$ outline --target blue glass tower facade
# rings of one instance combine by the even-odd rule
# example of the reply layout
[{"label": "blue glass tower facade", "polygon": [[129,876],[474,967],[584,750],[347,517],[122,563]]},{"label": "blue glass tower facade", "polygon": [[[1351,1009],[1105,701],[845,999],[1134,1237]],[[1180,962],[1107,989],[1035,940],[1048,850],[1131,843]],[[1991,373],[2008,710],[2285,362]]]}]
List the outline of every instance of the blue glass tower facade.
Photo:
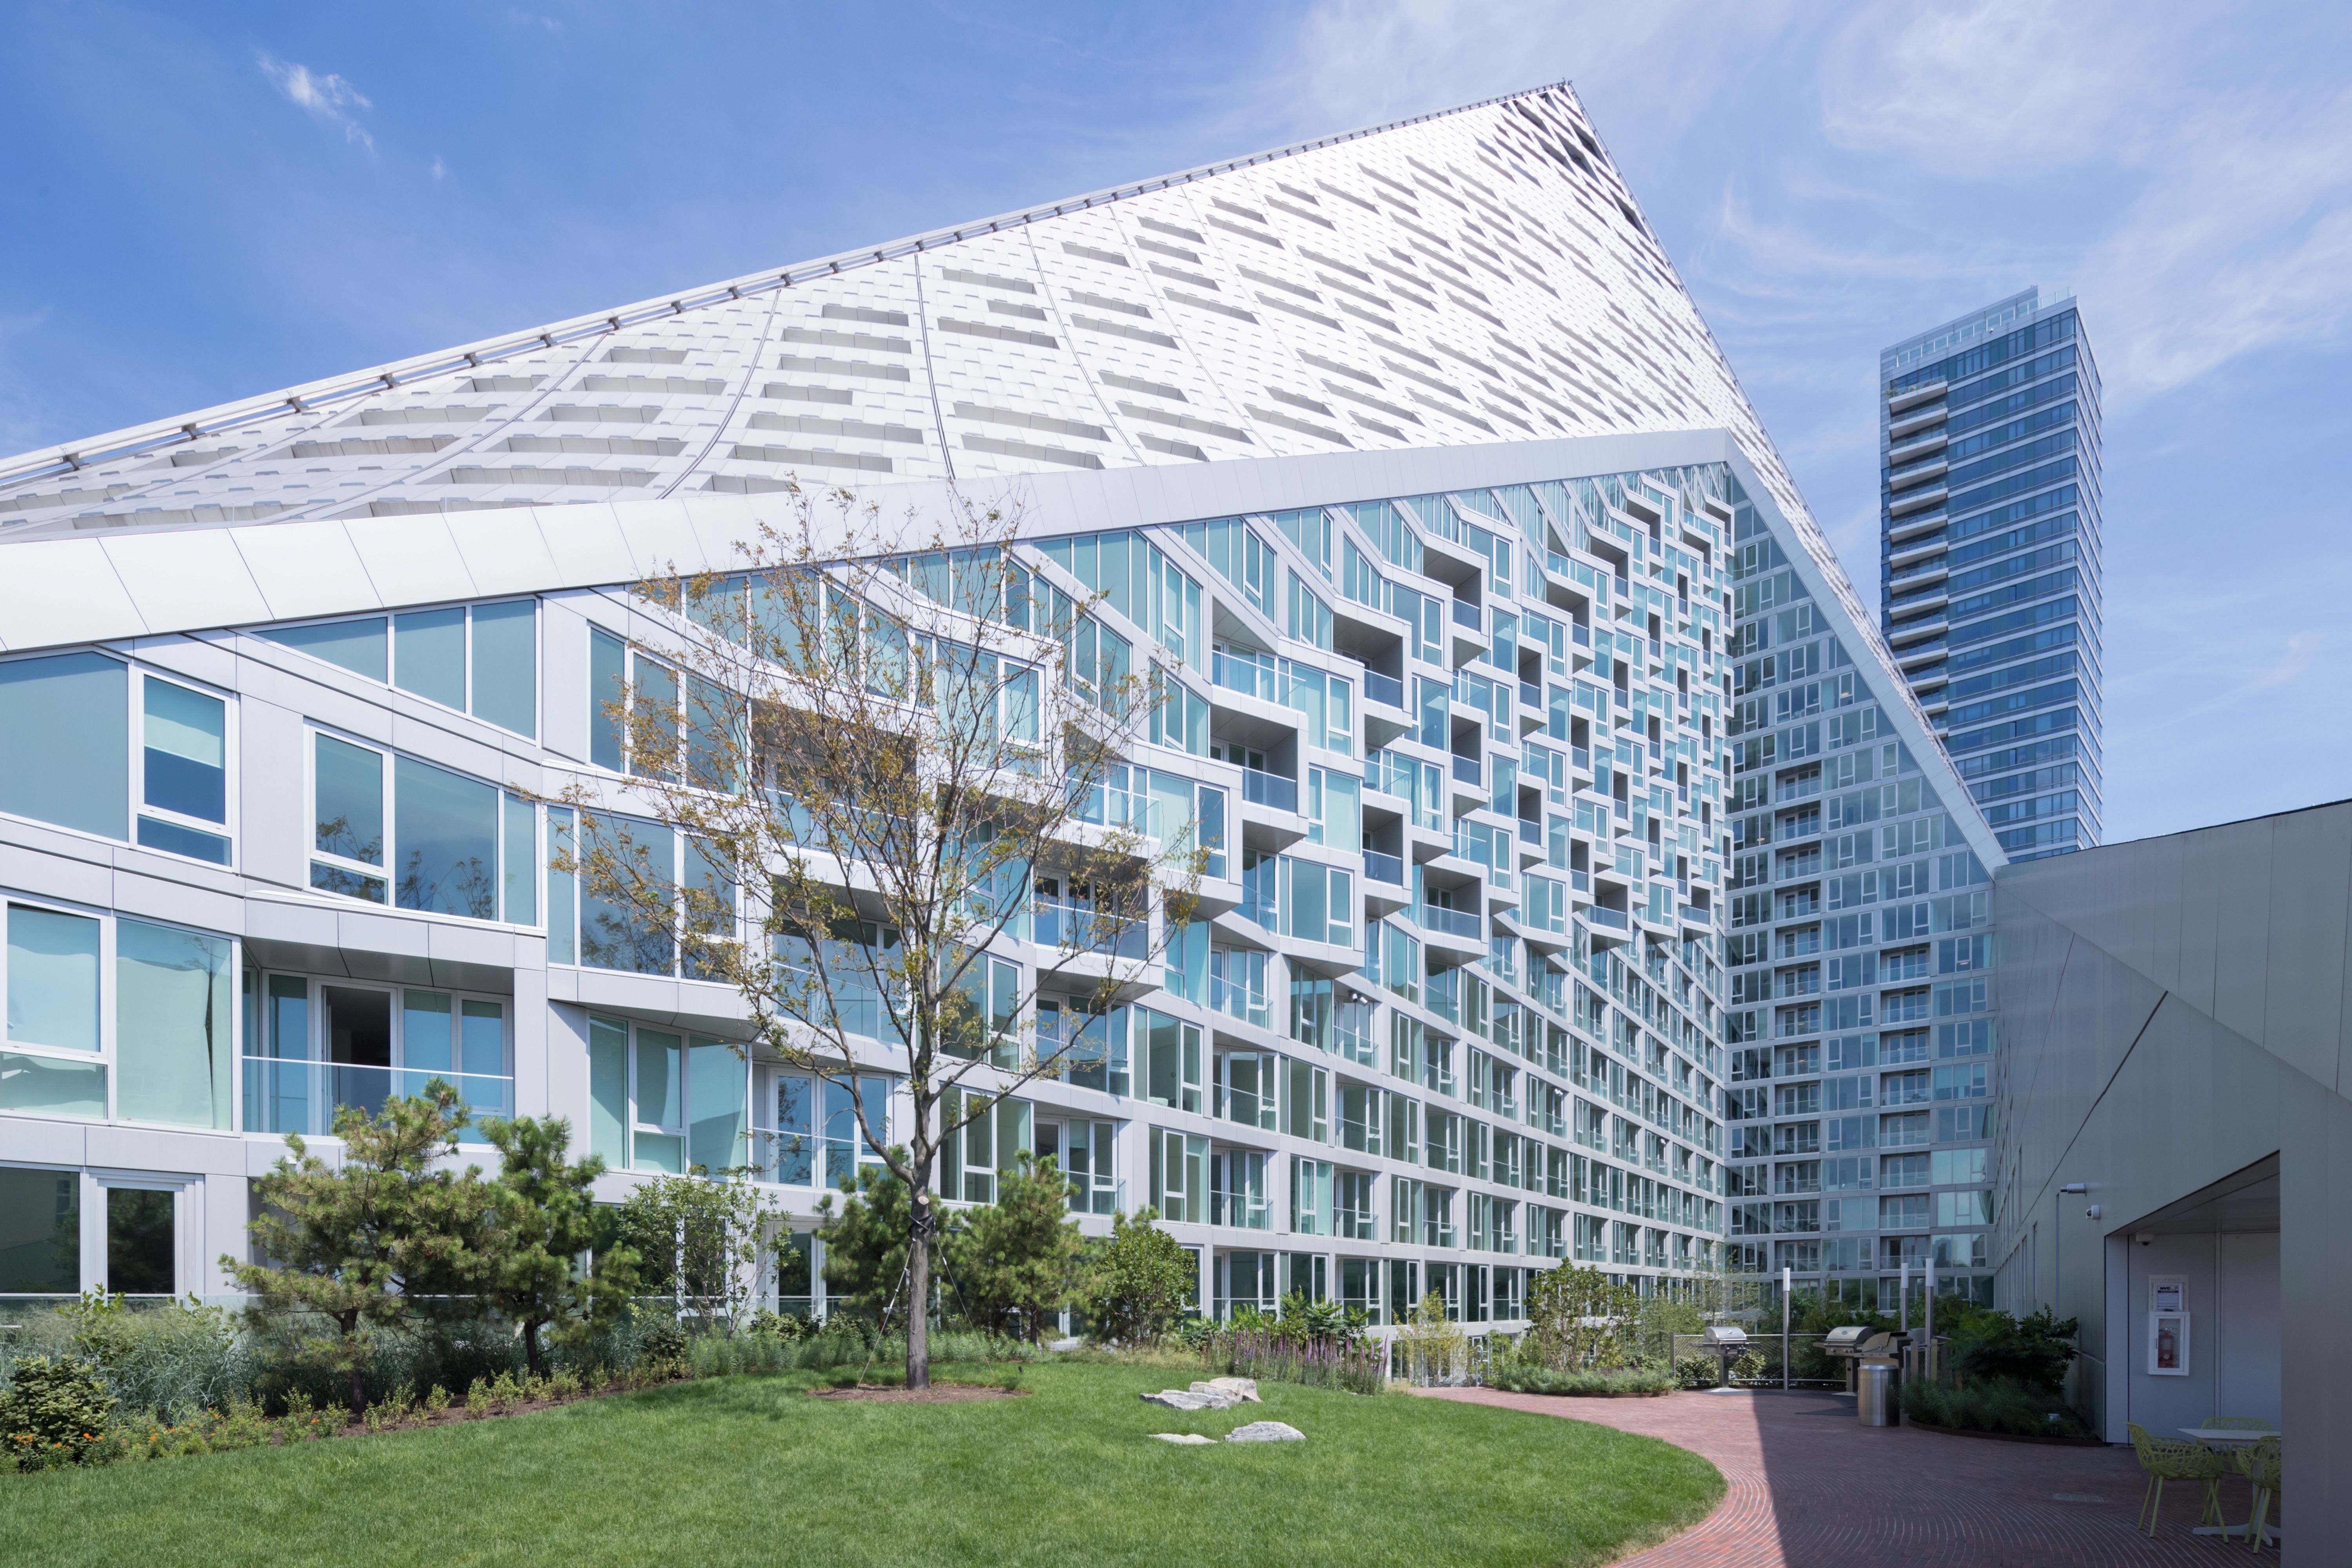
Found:
[{"label": "blue glass tower facade", "polygon": [[2100,380],[2071,295],[2044,301],[2031,289],[1885,349],[1881,357],[1882,624],[1897,662],[2009,858],[2021,861],[2099,843],[2102,814],[2102,566]]}]

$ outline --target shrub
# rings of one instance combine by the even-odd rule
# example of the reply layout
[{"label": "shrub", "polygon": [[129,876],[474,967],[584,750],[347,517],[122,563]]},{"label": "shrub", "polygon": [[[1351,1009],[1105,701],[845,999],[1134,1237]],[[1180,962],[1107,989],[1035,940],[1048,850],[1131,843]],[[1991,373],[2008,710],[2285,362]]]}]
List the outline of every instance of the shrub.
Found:
[{"label": "shrub", "polygon": [[1497,1364],[1488,1374],[1488,1385],[1516,1392],[1569,1395],[1632,1393],[1664,1393],[1677,1386],[1675,1375],[1661,1370],[1631,1368],[1562,1370],[1515,1361]]},{"label": "shrub", "polygon": [[2078,1320],[2058,1321],[2047,1307],[2022,1320],[2004,1311],[1987,1309],[1972,1310],[1951,1335],[1948,1362],[1952,1372],[1967,1383],[2007,1382],[2042,1392],[2062,1388],[2068,1366],[2078,1353],[2072,1342],[2080,1329]]},{"label": "shrub", "polygon": [[1724,1381],[1725,1370],[1717,1355],[1706,1354],[1694,1354],[1682,1357],[1675,1363],[1675,1382],[1684,1389],[1704,1389],[1717,1386]]},{"label": "shrub", "polygon": [[1148,1206],[1132,1215],[1114,1215],[1111,1235],[1090,1249],[1084,1297],[1088,1313],[1103,1337],[1127,1345],[1156,1342],[1180,1319],[1188,1295],[1197,1283],[1198,1266],[1192,1254],[1156,1225],[1157,1212]]},{"label": "shrub", "polygon": [[117,1403],[101,1380],[97,1364],[88,1360],[35,1355],[17,1360],[5,1390],[0,1392],[0,1446],[21,1468],[43,1468],[87,1462],[91,1448],[106,1436]]},{"label": "shrub", "polygon": [[2034,1389],[2014,1380],[1998,1380],[1955,1386],[1915,1379],[1904,1384],[1901,1402],[1906,1417],[1934,1426],[2021,1436],[2079,1436],[2091,1435],[2088,1426],[2053,1392]]}]

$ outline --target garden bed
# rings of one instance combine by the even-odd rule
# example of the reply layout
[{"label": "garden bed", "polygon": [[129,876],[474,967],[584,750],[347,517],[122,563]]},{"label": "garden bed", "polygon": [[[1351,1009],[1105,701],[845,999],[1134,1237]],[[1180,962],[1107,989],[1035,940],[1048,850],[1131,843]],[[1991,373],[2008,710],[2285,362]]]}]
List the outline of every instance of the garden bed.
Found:
[{"label": "garden bed", "polygon": [[2104,1439],[2096,1436],[2026,1435],[1935,1425],[1906,1416],[1905,1425],[1920,1430],[1951,1436],[2017,1443],[2064,1447],[2108,1447]]}]

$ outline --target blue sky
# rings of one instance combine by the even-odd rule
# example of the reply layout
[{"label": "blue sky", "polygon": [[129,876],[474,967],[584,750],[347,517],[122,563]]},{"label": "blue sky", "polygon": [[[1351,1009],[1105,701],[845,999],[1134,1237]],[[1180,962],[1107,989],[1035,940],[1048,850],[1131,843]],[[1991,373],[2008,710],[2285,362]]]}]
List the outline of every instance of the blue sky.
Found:
[{"label": "blue sky", "polygon": [[2352,409],[2352,10],[2324,6],[1982,3],[1864,6],[1343,0],[1286,6],[1205,2],[1178,6],[479,5],[0,6],[12,90],[1,99],[0,450],[16,451],[509,329],[1285,142],[1567,77],[1574,82],[1867,598],[1875,603],[1875,353],[1882,344],[2030,284],[2074,289],[2106,380],[2107,837],[2131,837],[2351,795],[2352,509],[2341,474]]}]

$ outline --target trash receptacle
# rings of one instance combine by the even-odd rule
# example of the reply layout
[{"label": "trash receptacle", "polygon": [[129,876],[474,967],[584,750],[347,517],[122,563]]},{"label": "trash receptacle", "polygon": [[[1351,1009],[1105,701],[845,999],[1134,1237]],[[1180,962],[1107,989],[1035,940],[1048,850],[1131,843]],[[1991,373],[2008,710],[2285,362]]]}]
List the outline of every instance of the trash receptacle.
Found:
[{"label": "trash receptacle", "polygon": [[1858,1367],[1857,1408],[1859,1423],[1864,1426],[1885,1427],[1896,1425],[1896,1407],[1895,1399],[1895,1367],[1885,1363],[1867,1363]]}]

